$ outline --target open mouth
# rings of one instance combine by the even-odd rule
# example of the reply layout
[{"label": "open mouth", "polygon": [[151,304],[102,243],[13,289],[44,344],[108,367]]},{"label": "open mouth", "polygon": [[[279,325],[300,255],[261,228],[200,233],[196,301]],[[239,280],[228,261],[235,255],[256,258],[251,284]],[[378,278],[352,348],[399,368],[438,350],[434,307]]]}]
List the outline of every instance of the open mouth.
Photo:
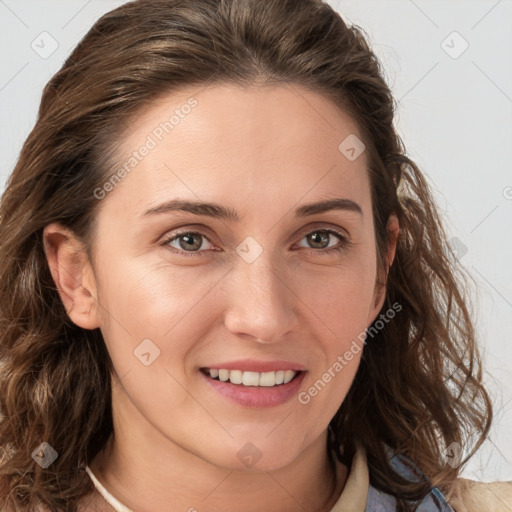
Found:
[{"label": "open mouth", "polygon": [[207,376],[214,380],[245,387],[256,387],[269,388],[283,386],[296,379],[303,371],[286,370],[282,370],[266,372],[259,372],[236,370],[219,369],[201,368],[200,371]]}]

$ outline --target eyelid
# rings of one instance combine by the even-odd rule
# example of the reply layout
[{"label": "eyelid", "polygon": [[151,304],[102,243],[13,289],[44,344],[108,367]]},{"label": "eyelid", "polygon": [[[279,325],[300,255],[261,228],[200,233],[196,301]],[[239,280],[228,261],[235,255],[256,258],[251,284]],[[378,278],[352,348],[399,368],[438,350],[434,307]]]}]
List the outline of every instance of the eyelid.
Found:
[{"label": "eyelid", "polygon": [[343,239],[349,239],[350,237],[349,233],[344,229],[338,226],[328,224],[324,223],[314,223],[313,225],[309,225],[299,232],[302,237],[313,232],[322,231],[328,231],[336,233]]}]

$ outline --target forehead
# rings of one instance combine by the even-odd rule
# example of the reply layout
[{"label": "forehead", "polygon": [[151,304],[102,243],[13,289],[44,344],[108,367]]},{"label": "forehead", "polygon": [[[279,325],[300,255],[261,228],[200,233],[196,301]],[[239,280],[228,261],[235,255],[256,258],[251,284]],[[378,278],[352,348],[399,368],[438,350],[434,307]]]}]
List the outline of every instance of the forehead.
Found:
[{"label": "forehead", "polygon": [[368,192],[365,151],[356,159],[346,158],[346,142],[362,139],[356,121],[323,96],[296,84],[243,88],[228,84],[217,84],[209,87],[191,87],[159,97],[134,116],[128,131],[121,140],[117,152],[118,165],[126,167],[126,172],[115,194],[122,195],[140,209],[171,196],[209,198],[254,202],[268,198],[279,200],[294,197],[294,202],[306,195],[305,199],[332,195],[333,188],[359,195]]}]

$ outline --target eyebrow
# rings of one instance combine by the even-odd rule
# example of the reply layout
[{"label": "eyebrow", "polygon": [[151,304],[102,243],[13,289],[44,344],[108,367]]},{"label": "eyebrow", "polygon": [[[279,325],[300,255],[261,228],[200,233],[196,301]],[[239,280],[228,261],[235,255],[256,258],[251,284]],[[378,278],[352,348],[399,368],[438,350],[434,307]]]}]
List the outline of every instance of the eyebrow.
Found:
[{"label": "eyebrow", "polygon": [[[171,200],[149,209],[143,213],[143,217],[172,212],[181,211],[204,216],[223,219],[234,222],[240,221],[240,218],[235,209],[228,208],[216,203],[197,202],[181,200]],[[295,216],[301,218],[334,210],[343,210],[356,212],[363,216],[362,208],[356,203],[350,199],[336,198],[326,200],[302,205],[295,210]]]}]

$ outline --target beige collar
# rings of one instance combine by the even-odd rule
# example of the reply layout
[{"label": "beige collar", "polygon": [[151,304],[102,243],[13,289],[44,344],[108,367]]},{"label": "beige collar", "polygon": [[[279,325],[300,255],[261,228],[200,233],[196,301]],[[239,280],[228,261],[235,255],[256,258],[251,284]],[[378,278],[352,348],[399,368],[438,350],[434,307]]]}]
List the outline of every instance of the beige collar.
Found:
[{"label": "beige collar", "polygon": [[369,487],[369,474],[367,465],[366,454],[362,447],[358,447],[354,456],[345,486],[338,500],[330,512],[365,512]]}]

